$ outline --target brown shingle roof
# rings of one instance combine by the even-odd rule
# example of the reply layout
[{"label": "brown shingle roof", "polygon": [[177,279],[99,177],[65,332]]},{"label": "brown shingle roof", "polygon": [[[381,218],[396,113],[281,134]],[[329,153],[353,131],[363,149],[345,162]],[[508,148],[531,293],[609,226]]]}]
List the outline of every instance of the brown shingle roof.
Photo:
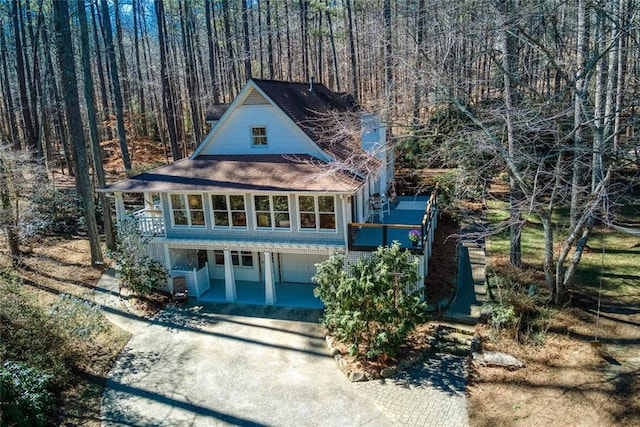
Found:
[{"label": "brown shingle roof", "polygon": [[346,172],[332,169],[332,165],[326,165],[307,155],[275,155],[213,156],[207,155],[192,159],[183,159],[176,162],[115,183],[99,190],[105,192],[167,192],[171,191],[224,192],[250,191],[255,192],[263,191],[270,192],[354,192],[363,183],[362,179]]},{"label": "brown shingle roof", "polygon": [[206,113],[206,121],[215,121],[219,120],[229,107],[231,104],[225,103],[223,104],[215,104],[210,107],[209,108]]}]

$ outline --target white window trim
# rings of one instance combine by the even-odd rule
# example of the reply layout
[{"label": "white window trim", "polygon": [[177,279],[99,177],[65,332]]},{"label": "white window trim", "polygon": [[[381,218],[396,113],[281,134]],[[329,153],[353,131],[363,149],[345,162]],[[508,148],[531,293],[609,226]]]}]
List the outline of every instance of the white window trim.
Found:
[{"label": "white window trim", "polygon": [[[298,220],[298,231],[304,233],[338,233],[337,197],[335,195],[319,194],[298,194],[295,198]],[[315,228],[303,228],[300,219],[302,212],[300,207],[299,198],[301,197],[313,197],[314,201],[315,226]],[[334,201],[334,212],[319,212],[319,204],[318,197],[333,197]],[[324,214],[333,213],[335,220],[335,229],[326,229],[320,228],[320,213]]]},{"label": "white window trim", "polygon": [[[249,126],[250,147],[256,149],[264,149],[269,147],[269,142],[267,126],[262,124],[257,124]],[[257,145],[254,143],[254,139],[253,130],[257,128],[263,128],[265,132],[264,139],[265,137],[266,144]]]},{"label": "white window trim", "polygon": [[[232,267],[236,268],[240,268],[251,269],[255,268],[256,262],[254,252],[248,251],[231,251],[231,259],[233,260],[234,253],[238,258],[238,265],[232,264]],[[214,250],[214,265],[220,267],[224,266],[224,258],[222,263],[216,263],[216,255],[225,251],[221,250]],[[252,265],[243,265],[243,256],[250,255],[252,259]]]},{"label": "white window trim", "polygon": [[[292,231],[291,220],[292,216],[291,201],[291,197],[287,194],[253,194],[251,197],[252,208],[253,212],[254,228],[257,231]],[[286,197],[288,202],[288,208],[287,212],[289,216],[289,227],[276,227],[275,214],[273,200],[274,197]],[[258,225],[258,211],[255,202],[255,197],[269,197],[269,207],[271,227],[263,227]],[[285,211],[276,211],[280,213]],[[259,211],[263,213],[267,211]]]},{"label": "white window trim", "polygon": [[[211,204],[211,215],[210,213],[212,227],[213,229],[224,230],[234,229],[237,230],[244,230],[248,229],[249,221],[247,207],[247,197],[243,194],[231,194],[211,193],[209,196],[209,200]],[[239,196],[243,198],[244,202],[244,211],[246,222],[246,226],[236,226],[232,225],[232,213],[241,211],[231,209],[230,200],[230,196]],[[215,218],[215,213],[223,211],[216,211],[214,208],[212,198],[214,196],[223,196],[226,198],[227,212],[229,222],[229,226],[216,225]]]},{"label": "white window trim", "polygon": [[[206,216],[205,198],[203,194],[197,193],[170,193],[168,194],[170,213],[172,227],[177,228],[191,228],[202,229],[206,228],[207,224]],[[201,197],[203,217],[205,224],[201,225],[193,225],[191,222],[191,213],[192,209],[189,207],[188,198],[191,195],[196,195]],[[174,216],[174,210],[172,199],[173,195],[179,196],[184,198],[186,214],[188,224],[176,224]]]}]

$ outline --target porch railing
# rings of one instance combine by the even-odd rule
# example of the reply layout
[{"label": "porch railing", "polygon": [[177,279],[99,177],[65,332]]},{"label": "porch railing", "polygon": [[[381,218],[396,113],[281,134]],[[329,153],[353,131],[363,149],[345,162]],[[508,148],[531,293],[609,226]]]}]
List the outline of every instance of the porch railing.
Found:
[{"label": "porch railing", "polygon": [[156,236],[165,234],[165,224],[163,215],[161,210],[157,210],[141,209],[133,213],[132,217],[136,222],[138,230],[145,236]]},{"label": "porch railing", "polygon": [[198,298],[210,288],[210,282],[208,264],[207,263],[200,269],[185,270],[171,269],[170,274],[171,278],[180,276],[185,278],[187,286],[189,292],[189,296],[194,296]]}]

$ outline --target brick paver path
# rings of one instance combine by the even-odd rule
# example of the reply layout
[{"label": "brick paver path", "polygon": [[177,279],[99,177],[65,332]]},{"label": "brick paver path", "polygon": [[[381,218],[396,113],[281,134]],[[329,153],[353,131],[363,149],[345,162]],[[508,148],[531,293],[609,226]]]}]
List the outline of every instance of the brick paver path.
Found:
[{"label": "brick paver path", "polygon": [[423,363],[398,374],[391,378],[359,383],[355,383],[356,387],[367,396],[382,410],[399,425],[440,427],[468,427],[468,415],[465,394],[465,358],[448,354],[436,354],[427,359]]}]

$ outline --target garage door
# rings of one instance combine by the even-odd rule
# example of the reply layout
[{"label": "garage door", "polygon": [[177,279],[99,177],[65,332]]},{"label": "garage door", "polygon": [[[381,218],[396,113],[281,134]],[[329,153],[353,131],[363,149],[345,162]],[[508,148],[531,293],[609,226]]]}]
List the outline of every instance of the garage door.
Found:
[{"label": "garage door", "polygon": [[329,258],[327,256],[319,255],[297,254],[281,254],[280,257],[281,262],[282,282],[309,283],[313,283],[311,279],[316,274],[316,269],[315,265]]}]

